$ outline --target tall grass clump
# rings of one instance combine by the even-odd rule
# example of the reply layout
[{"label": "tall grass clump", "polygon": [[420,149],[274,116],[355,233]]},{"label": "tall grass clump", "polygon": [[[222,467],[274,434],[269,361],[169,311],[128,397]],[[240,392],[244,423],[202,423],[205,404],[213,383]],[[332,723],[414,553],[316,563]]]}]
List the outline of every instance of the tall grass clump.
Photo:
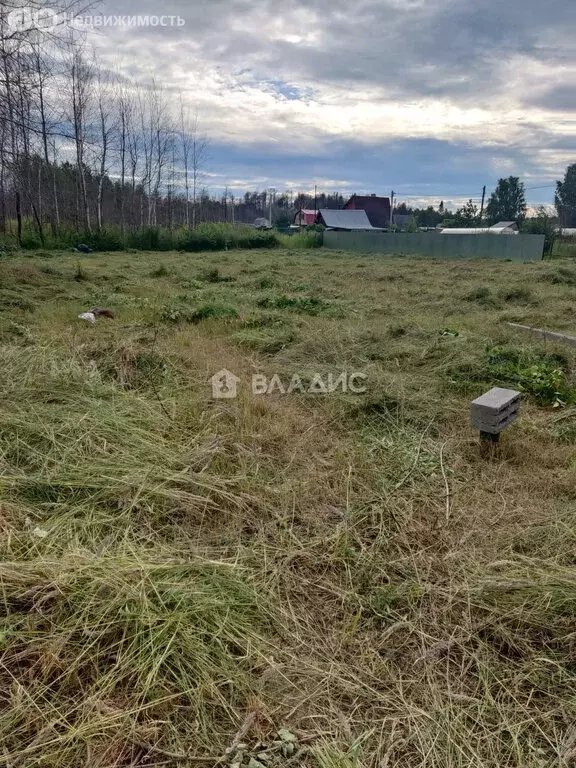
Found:
[{"label": "tall grass clump", "polygon": [[222,250],[240,248],[272,248],[278,245],[277,234],[271,231],[259,231],[245,225],[236,225],[221,223],[205,223],[199,225],[196,229],[189,233],[184,246],[184,250],[193,251]]},{"label": "tall grass clump", "polygon": [[290,249],[311,249],[321,247],[323,243],[323,233],[318,231],[305,230],[291,235],[283,234],[278,234],[277,237],[280,244],[284,247]]},{"label": "tall grass clump", "polygon": [[[181,226],[171,229],[164,227],[150,226],[124,230],[114,225],[90,232],[75,229],[71,227],[62,227],[55,238],[50,231],[44,234],[44,248],[49,249],[67,249],[75,246],[79,243],[84,243],[96,251],[118,251],[126,249],[134,249],[140,251],[162,251],[179,250],[192,252],[211,251],[243,248],[247,249],[274,248],[281,244],[290,248],[315,248],[322,245],[322,234],[318,232],[308,231],[289,236],[270,230],[257,230],[247,225],[216,222],[199,224],[194,230]],[[41,240],[36,230],[31,226],[25,226],[21,247],[25,250],[36,250],[42,247]],[[6,235],[0,242],[5,242],[15,248],[15,238]]]}]

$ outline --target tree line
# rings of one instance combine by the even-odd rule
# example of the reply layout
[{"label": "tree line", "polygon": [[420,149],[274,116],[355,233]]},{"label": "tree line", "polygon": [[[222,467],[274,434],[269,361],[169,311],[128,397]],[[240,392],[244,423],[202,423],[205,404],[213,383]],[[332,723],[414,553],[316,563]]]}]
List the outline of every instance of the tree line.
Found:
[{"label": "tree line", "polygon": [[576,227],[576,163],[567,167],[563,181],[556,181],[555,203],[556,221],[544,206],[539,206],[534,215],[527,219],[528,209],[525,184],[517,177],[500,178],[483,211],[471,198],[454,212],[448,212],[442,200],[438,207],[428,206],[424,208],[411,207],[403,203],[395,207],[395,213],[412,216],[416,227],[467,227],[490,226],[501,221],[514,221],[522,225],[526,231],[535,231],[536,222],[545,222],[544,226],[548,228],[555,225],[561,228],[569,228]]},{"label": "tree line", "polygon": [[[14,228],[20,242],[24,223],[31,223],[43,244],[48,231],[55,239],[62,230],[91,233],[113,226],[123,230],[149,227],[194,228],[200,222],[226,221],[251,223],[259,217],[271,218],[276,225],[288,226],[295,210],[302,208],[341,208],[346,200],[340,193],[315,195],[268,189],[240,195],[229,189],[214,197],[206,190],[206,174],[210,145],[196,113],[181,97],[163,88],[158,82],[137,83],[103,65],[80,33],[65,25],[48,30],[10,27],[10,14],[18,5],[18,0],[4,0],[0,8],[0,233]],[[489,224],[501,220],[524,220],[527,209],[524,184],[513,176],[499,180],[482,216],[472,199],[453,214],[443,207],[412,208],[403,203],[395,211],[413,216],[418,226],[474,226],[481,221]],[[557,184],[555,202],[562,226],[576,226],[576,164],[568,168],[565,179]],[[69,17],[76,7],[72,0],[63,9]],[[41,0],[30,0],[26,6],[41,9]]]},{"label": "tree line", "polygon": [[[105,67],[79,33],[64,25],[51,30],[11,28],[9,13],[19,6],[17,0],[6,0],[0,8],[0,232],[14,231],[21,243],[24,226],[32,224],[42,245],[50,232],[53,242],[61,231],[71,230],[88,234],[115,226],[121,230],[150,227],[194,229],[198,223],[220,221],[253,223],[259,217],[271,218],[274,222],[288,227],[294,211],[301,207],[341,207],[345,201],[340,193],[311,195],[267,190],[239,194],[226,188],[222,194],[210,195],[205,185],[210,146],[198,117],[181,96],[169,93],[157,82],[137,83]],[[68,17],[77,9],[74,0],[63,9]],[[27,6],[41,10],[39,0],[32,0]]]},{"label": "tree line", "polygon": [[132,82],[103,66],[79,34],[66,25],[49,31],[34,28],[14,29],[10,13],[18,4],[13,0],[6,1],[0,10],[0,230],[6,231],[8,221],[15,219],[20,240],[23,219],[31,219],[42,241],[47,227],[55,234],[67,225],[89,233],[111,224],[124,227],[184,224],[194,228],[200,207],[209,208],[202,182],[209,145],[196,116],[179,96],[178,103],[155,81],[145,85]]}]

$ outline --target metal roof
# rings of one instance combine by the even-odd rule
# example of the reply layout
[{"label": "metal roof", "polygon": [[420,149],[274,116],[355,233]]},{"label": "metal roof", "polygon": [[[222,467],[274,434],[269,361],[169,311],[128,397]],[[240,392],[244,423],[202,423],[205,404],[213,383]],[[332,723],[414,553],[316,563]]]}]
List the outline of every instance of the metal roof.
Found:
[{"label": "metal roof", "polygon": [[319,212],[326,227],[333,228],[355,230],[365,230],[374,229],[371,224],[364,210],[348,210],[326,209],[320,209]]},{"label": "metal roof", "polygon": [[514,221],[506,222],[502,221],[495,224],[490,227],[491,230],[498,230],[505,229],[518,230],[518,224]]},{"label": "metal roof", "polygon": [[518,235],[520,231],[502,227],[491,227],[489,228],[444,228],[441,230],[441,234],[449,234],[458,235],[462,234],[471,235],[483,234],[502,235]]}]

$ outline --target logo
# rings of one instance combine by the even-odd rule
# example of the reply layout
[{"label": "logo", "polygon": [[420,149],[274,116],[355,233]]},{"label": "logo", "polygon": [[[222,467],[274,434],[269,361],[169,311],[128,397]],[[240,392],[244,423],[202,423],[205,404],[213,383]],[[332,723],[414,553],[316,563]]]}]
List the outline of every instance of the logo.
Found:
[{"label": "logo", "polygon": [[11,11],[6,15],[8,29],[20,33],[34,31],[51,30],[62,25],[72,26],[81,29],[108,27],[175,27],[185,26],[185,19],[177,15],[78,15],[71,11],[61,11],[48,7],[25,6]]},{"label": "logo", "polygon": [[57,26],[59,21],[57,12],[50,8],[43,8],[23,7],[14,10],[7,14],[7,20],[8,28],[17,32],[25,32],[36,29],[39,30],[43,29],[50,30]]},{"label": "logo", "polygon": [[[269,378],[263,374],[253,374],[251,380],[251,393],[256,396],[273,394],[286,395],[297,393],[312,395],[328,395],[340,391],[344,393],[361,394],[366,392],[365,382],[367,378],[366,374],[361,372],[348,373],[344,371],[336,375],[329,373],[323,377],[319,372],[304,378],[295,373],[289,381],[276,374]],[[240,378],[225,368],[210,377],[213,399],[236,398]]]},{"label": "logo", "polygon": [[213,375],[210,380],[212,388],[212,397],[215,399],[231,399],[237,397],[237,386],[241,379],[226,369],[222,369],[222,370]]}]

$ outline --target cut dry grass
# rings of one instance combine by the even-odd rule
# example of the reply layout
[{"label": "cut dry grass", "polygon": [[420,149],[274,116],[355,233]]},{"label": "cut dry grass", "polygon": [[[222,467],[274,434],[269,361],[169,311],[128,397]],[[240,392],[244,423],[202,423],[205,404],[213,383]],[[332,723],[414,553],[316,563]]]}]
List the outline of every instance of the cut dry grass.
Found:
[{"label": "cut dry grass", "polygon": [[[0,593],[4,609],[0,624],[0,767],[249,765],[251,758],[270,768],[479,768],[571,766],[576,763],[574,632],[576,602],[573,408],[541,394],[558,383],[540,376],[559,369],[567,393],[576,385],[574,350],[534,345],[502,322],[511,319],[554,330],[568,329],[576,313],[566,267],[560,264],[456,263],[276,250],[199,255],[166,254],[160,275],[156,256],[95,255],[79,265],[70,255],[54,255],[48,272],[43,257],[0,262],[0,417]],[[467,419],[469,400],[493,384],[513,382],[523,387],[522,419],[507,432],[493,458],[482,458]],[[253,395],[247,383],[254,373],[310,379],[344,371],[366,373],[367,393]],[[209,377],[224,367],[241,377],[238,398],[213,401]],[[116,310],[117,320],[86,326],[76,316],[96,303]],[[234,308],[234,312],[202,312],[205,307]]]}]

